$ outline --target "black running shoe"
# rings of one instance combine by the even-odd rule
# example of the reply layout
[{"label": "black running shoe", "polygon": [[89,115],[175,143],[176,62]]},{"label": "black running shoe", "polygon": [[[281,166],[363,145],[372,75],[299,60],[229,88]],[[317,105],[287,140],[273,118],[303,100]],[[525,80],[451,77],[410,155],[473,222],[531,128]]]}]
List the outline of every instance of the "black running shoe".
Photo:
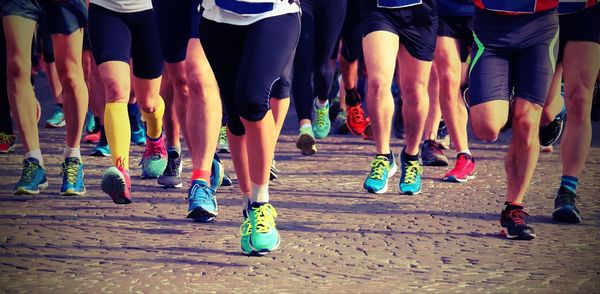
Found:
[{"label": "black running shoe", "polygon": [[279,170],[277,169],[275,160],[273,158],[272,163],[270,169],[270,180],[274,180],[278,178],[278,174]]},{"label": "black running shoe", "polygon": [[443,153],[441,149],[440,144],[433,140],[425,140],[421,148],[421,154],[422,162],[423,166],[448,166],[448,159]]},{"label": "black running shoe", "polygon": [[522,206],[506,204],[504,208],[501,213],[501,217],[500,222],[502,227],[506,228],[505,234],[508,239],[519,240],[530,240],[536,237],[535,231],[530,227],[526,224],[525,218],[529,215],[524,211]]},{"label": "black running shoe", "polygon": [[232,186],[232,181],[228,174],[225,171],[224,173],[223,179],[221,185],[222,186]]},{"label": "black running shoe", "polygon": [[564,107],[561,111],[549,124],[544,126],[540,126],[539,131],[539,137],[541,146],[547,147],[551,145],[558,140],[562,132],[564,119],[566,115],[566,110]]},{"label": "black running shoe", "polygon": [[178,188],[182,187],[182,182],[180,177],[182,169],[182,157],[178,152],[174,150],[170,150],[168,153],[168,158],[167,165],[162,175],[157,178],[157,184],[165,188]]},{"label": "black running shoe", "polygon": [[570,190],[566,188],[561,186],[558,191],[554,203],[554,211],[552,215],[554,220],[558,222],[573,223],[581,223],[581,218],[580,213],[575,203],[576,201],[576,194]]}]

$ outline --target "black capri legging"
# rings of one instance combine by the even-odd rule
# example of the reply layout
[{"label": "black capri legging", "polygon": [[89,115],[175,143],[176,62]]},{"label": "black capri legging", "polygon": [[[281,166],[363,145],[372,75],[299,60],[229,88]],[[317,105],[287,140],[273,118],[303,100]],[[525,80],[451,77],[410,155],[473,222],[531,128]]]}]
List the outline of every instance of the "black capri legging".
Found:
[{"label": "black capri legging", "polygon": [[153,79],[161,76],[163,67],[163,60],[158,33],[155,16],[152,9],[131,13],[121,13],[109,10],[98,5],[90,4],[89,11],[89,26],[90,40],[92,44],[92,51],[97,64],[99,64],[109,61],[120,61],[128,63],[131,57],[134,76],[143,79]]},{"label": "black capri legging", "polygon": [[[200,23],[199,32],[201,42],[220,89],[228,120],[228,127],[232,134],[239,136],[245,134],[245,130],[241,122],[240,117],[250,121],[260,121],[270,109],[269,99],[275,86],[284,74],[286,65],[289,69],[290,60],[298,41],[300,26],[299,13],[292,13],[263,19],[246,26],[242,26],[219,23],[203,18]],[[277,89],[277,96],[285,95],[285,89]]]}]

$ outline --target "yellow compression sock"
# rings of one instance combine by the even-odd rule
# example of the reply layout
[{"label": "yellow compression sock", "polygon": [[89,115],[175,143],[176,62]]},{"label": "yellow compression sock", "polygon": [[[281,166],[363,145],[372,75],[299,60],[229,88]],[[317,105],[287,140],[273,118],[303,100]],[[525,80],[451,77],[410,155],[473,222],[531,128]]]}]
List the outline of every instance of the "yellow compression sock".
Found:
[{"label": "yellow compression sock", "polygon": [[140,110],[143,118],[146,123],[147,128],[146,132],[148,137],[152,139],[159,139],[162,133],[163,116],[165,109],[165,105],[163,99],[159,96],[159,103],[153,113],[148,113],[142,110]]},{"label": "yellow compression sock", "polygon": [[106,137],[108,141],[113,161],[116,167],[120,158],[123,162],[123,167],[127,170],[129,170],[129,150],[131,133],[129,120],[128,117],[127,103],[106,103],[104,116]]}]

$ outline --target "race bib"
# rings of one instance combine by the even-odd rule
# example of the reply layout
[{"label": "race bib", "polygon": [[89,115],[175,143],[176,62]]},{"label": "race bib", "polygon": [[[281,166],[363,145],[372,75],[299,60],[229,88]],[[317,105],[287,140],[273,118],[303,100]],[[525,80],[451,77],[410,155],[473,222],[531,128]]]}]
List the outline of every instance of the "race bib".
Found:
[{"label": "race bib", "polygon": [[399,8],[403,8],[422,4],[422,0],[377,0],[377,6],[380,8],[386,8],[390,9]]},{"label": "race bib", "polygon": [[278,0],[220,0],[215,0],[215,5],[220,8],[239,15],[245,15],[249,16],[254,15],[265,13],[274,10],[274,3],[278,1]]},{"label": "race bib", "polygon": [[568,14],[577,12],[585,9],[589,1],[587,0],[561,0],[559,1],[558,12],[561,14]]},{"label": "race bib", "polygon": [[496,11],[512,12],[523,13],[534,13],[536,5],[537,0],[482,0],[483,3],[486,9]]}]

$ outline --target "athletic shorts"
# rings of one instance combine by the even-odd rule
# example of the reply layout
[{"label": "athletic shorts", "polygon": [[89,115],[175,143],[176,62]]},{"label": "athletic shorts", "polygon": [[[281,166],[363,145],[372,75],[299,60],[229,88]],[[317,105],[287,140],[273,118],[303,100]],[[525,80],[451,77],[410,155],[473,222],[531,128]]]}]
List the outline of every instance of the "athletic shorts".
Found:
[{"label": "athletic shorts", "polygon": [[440,16],[438,21],[438,25],[437,36],[441,36],[448,37],[458,40],[460,45],[460,52],[461,62],[466,62],[469,54],[469,48],[471,47],[473,40],[473,18],[469,16]]},{"label": "athletic shorts", "polygon": [[90,22],[89,29],[93,55],[98,65],[108,61],[121,61],[129,64],[131,58],[134,76],[143,79],[153,79],[161,76],[164,63],[160,46],[160,41],[157,32],[156,18],[152,9],[131,13],[121,13],[109,10],[98,5],[92,3],[89,8],[90,16]]},{"label": "athletic shorts", "polygon": [[2,0],[0,3],[0,16],[18,16],[33,20],[38,21],[42,14],[42,10],[40,6],[37,1],[27,0]]},{"label": "athletic shorts", "polygon": [[564,47],[568,41],[587,41],[589,42],[600,43],[600,4],[597,4],[591,7],[573,14],[565,14],[559,16],[560,32],[560,44],[559,48],[558,63],[562,62]]},{"label": "athletic shorts", "polygon": [[55,34],[61,34],[68,35],[80,28],[86,27],[88,18],[88,10],[84,0],[73,0],[51,1],[44,0],[40,2],[44,12],[42,25],[46,27],[46,29],[50,35]]},{"label": "athletic shorts", "polygon": [[526,15],[512,16],[499,14],[478,9],[475,14],[474,23],[474,42],[471,54],[473,60],[469,72],[470,106],[494,100],[510,100],[510,95],[514,90],[514,96],[524,99],[536,104],[543,105],[547,96],[555,68],[558,49],[558,16],[555,10]]},{"label": "athletic shorts", "polygon": [[185,60],[188,42],[194,30],[197,37],[197,27],[200,18],[198,8],[199,1],[195,0],[152,0],[157,21],[164,61],[168,63],[177,63]]},{"label": "athletic shorts", "polygon": [[396,34],[400,39],[400,43],[405,47],[412,57],[424,61],[432,61],[434,56],[438,20],[436,2],[432,0],[423,0],[423,4],[398,9],[378,8],[376,0],[363,0],[361,3],[361,17],[362,35],[363,37],[372,32],[379,31],[387,31]]}]

